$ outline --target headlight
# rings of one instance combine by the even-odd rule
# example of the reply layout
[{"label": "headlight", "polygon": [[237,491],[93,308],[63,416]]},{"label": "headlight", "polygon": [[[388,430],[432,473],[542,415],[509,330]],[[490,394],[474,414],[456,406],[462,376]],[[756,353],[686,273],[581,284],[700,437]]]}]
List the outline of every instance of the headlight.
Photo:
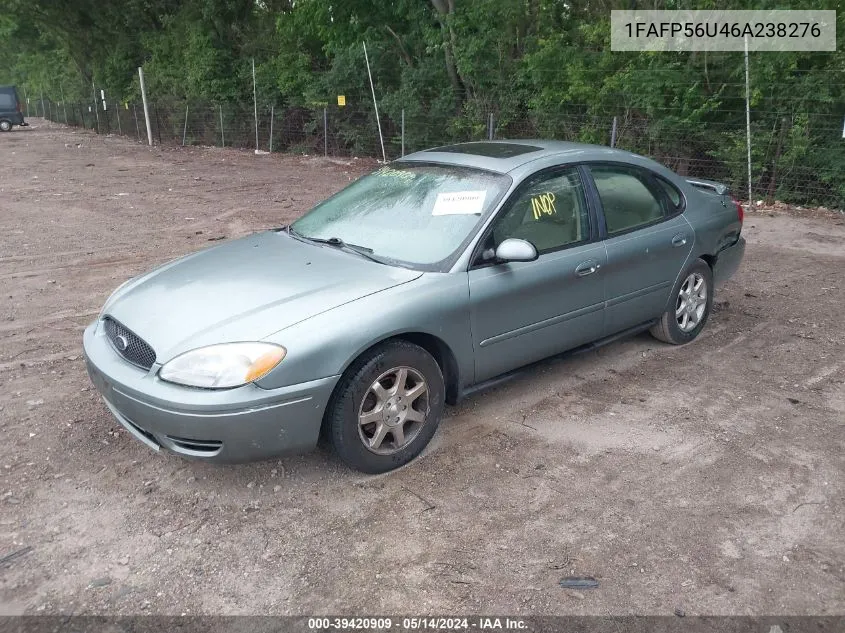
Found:
[{"label": "headlight", "polygon": [[239,386],[260,379],[281,362],[287,352],[285,348],[274,344],[253,342],[255,343],[233,343],[214,345],[189,351],[169,361],[161,368],[159,375],[162,380],[188,386],[207,388],[229,388]]}]

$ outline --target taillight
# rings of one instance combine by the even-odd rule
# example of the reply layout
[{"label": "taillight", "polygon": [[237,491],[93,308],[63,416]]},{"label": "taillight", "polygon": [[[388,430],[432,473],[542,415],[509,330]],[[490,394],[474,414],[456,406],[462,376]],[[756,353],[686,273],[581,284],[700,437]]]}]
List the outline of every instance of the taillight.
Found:
[{"label": "taillight", "polygon": [[731,199],[737,209],[738,219],[741,225],[744,220],[744,209],[740,202],[735,199]]},{"label": "taillight", "polygon": [[22,105],[20,101],[17,101],[17,112],[21,113],[22,111],[23,113]]}]

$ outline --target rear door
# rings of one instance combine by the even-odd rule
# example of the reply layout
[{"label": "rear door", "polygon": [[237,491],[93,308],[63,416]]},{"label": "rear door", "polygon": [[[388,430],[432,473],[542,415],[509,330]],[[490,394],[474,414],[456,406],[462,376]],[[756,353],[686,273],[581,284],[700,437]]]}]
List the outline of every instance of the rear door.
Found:
[{"label": "rear door", "polygon": [[[540,172],[524,182],[503,207],[482,240],[474,262],[469,271],[470,307],[477,382],[523,365],[577,346],[600,337],[603,330],[605,250],[596,227],[595,210],[588,205],[582,169],[569,166]],[[517,238],[532,242],[540,255],[536,261],[502,263],[492,260],[488,255],[507,238]]]},{"label": "rear door", "polygon": [[605,276],[606,302],[604,335],[610,335],[658,317],[665,310],[670,293],[691,252],[695,233],[683,215],[684,196],[669,182],[646,169],[619,163],[589,164],[593,190],[598,199],[608,259]]}]

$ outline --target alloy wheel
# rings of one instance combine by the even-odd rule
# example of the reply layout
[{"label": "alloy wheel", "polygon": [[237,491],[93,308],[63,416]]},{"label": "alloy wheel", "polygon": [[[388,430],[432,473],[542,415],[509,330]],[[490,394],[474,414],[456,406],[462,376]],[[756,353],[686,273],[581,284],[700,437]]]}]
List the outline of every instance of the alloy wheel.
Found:
[{"label": "alloy wheel", "polygon": [[706,280],[700,273],[694,272],[687,277],[681,287],[677,298],[675,315],[679,329],[686,333],[695,329],[701,321],[707,308],[708,292]]},{"label": "alloy wheel", "polygon": [[429,390],[425,379],[420,372],[410,367],[403,366],[393,368],[380,375],[370,386],[365,394],[359,409],[358,420],[359,437],[367,449],[379,455],[389,455],[400,451],[415,439],[428,418],[429,410],[428,394]]}]

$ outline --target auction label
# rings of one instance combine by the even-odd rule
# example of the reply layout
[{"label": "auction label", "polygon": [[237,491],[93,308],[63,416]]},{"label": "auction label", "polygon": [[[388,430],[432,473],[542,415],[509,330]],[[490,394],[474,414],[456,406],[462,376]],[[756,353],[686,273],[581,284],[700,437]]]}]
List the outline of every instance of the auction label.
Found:
[{"label": "auction label", "polygon": [[431,214],[435,216],[444,215],[469,215],[482,213],[484,201],[486,196],[486,191],[482,190],[480,191],[467,191],[443,193],[438,194]]},{"label": "auction label", "polygon": [[836,10],[698,10],[647,11],[611,10],[611,51],[744,51],[746,47],[750,51],[836,51]]}]

